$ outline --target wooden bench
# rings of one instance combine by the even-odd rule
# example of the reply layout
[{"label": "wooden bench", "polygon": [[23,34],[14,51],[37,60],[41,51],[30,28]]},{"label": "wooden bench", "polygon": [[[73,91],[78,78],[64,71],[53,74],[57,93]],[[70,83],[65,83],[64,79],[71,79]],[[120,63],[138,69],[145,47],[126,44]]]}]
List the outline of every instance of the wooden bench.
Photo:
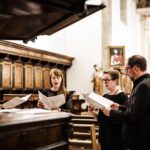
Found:
[{"label": "wooden bench", "polygon": [[70,150],[74,150],[76,149],[81,150],[85,149],[92,150],[99,150],[98,137],[98,132],[96,132],[97,122],[97,120],[92,116],[88,116],[76,115],[71,118],[70,124],[72,127],[73,132],[72,133],[70,136],[69,140]]}]

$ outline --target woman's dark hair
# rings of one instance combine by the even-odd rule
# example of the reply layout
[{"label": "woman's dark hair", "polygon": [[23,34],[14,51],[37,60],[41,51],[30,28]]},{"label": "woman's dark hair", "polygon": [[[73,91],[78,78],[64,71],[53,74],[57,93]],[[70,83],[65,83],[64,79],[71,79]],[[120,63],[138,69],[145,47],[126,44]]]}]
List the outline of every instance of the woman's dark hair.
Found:
[{"label": "woman's dark hair", "polygon": [[115,70],[106,70],[108,71],[104,71],[103,74],[110,74],[111,78],[113,79],[111,80],[119,79],[119,71]]},{"label": "woman's dark hair", "polygon": [[141,69],[141,71],[145,71],[147,68],[147,64],[146,60],[143,56],[139,55],[134,55],[128,58],[128,64],[130,67],[134,67],[135,65]]}]

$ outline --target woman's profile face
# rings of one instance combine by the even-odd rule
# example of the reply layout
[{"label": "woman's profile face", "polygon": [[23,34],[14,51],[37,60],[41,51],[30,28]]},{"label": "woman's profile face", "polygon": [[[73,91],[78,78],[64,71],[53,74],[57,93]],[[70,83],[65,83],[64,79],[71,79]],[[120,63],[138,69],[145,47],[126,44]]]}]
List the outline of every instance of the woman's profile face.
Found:
[{"label": "woman's profile face", "polygon": [[105,86],[108,90],[112,90],[114,88],[114,84],[116,84],[116,80],[112,80],[112,79],[110,74],[104,74],[103,77],[103,81],[105,85]]},{"label": "woman's profile face", "polygon": [[52,74],[51,77],[51,82],[53,87],[55,88],[59,88],[61,84],[62,80],[61,76],[57,76],[54,74]]}]

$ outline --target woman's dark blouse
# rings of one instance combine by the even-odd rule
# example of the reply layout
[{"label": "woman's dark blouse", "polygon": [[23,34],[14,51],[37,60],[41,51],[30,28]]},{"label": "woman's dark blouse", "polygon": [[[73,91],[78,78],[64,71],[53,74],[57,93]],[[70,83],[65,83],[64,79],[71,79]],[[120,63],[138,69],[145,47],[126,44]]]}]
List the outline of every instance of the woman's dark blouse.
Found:
[{"label": "woman's dark blouse", "polygon": [[[100,143],[107,144],[122,143],[122,135],[121,137],[122,131],[122,124],[118,122],[116,122],[109,117],[105,116],[101,110],[100,110],[98,115],[99,125],[100,126],[99,133],[99,139]],[[111,95],[107,94],[103,95],[105,97],[109,99],[114,102],[118,103],[122,105],[126,104],[127,100],[127,96],[122,92],[116,95]]]},{"label": "woman's dark blouse", "polygon": [[[61,106],[60,105],[61,111],[69,111],[70,107],[70,98],[68,94],[66,96],[66,103]],[[46,96],[48,97],[55,96],[59,95],[58,91],[46,90],[42,90],[41,92]]]}]

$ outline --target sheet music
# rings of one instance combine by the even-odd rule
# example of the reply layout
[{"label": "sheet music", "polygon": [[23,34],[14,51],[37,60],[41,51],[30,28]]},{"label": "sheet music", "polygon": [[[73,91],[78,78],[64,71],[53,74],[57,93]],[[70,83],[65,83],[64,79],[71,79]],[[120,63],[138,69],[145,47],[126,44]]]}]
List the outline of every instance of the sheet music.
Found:
[{"label": "sheet music", "polygon": [[44,105],[46,109],[50,109],[51,110],[53,108],[58,108],[65,103],[65,98],[64,94],[62,94],[55,96],[48,97],[43,94],[39,91],[38,90],[39,96],[39,101],[41,101]]},{"label": "sheet music", "polygon": [[18,114],[39,114],[48,113],[52,111],[50,110],[43,109],[37,108],[33,108],[31,109],[23,109],[19,111],[15,112]]},{"label": "sheet music", "polygon": [[0,113],[12,113],[20,111],[22,109],[14,108],[12,109],[0,109]]},{"label": "sheet music", "polygon": [[98,108],[103,108],[104,107],[109,108],[112,103],[114,103],[114,102],[104,97],[94,93],[95,92],[91,92],[89,95],[83,94],[84,100],[88,102],[91,107],[97,108],[100,109]]},{"label": "sheet music", "polygon": [[45,109],[47,109],[51,110],[52,106],[53,105],[49,105],[48,98],[48,97],[43,94],[39,91],[38,90],[39,96],[39,101],[41,101],[44,105]]},{"label": "sheet music", "polygon": [[1,105],[3,108],[8,109],[10,108],[14,108],[19,105],[27,101],[31,95],[31,94],[28,95],[21,98],[20,97],[16,97],[8,101]]}]

